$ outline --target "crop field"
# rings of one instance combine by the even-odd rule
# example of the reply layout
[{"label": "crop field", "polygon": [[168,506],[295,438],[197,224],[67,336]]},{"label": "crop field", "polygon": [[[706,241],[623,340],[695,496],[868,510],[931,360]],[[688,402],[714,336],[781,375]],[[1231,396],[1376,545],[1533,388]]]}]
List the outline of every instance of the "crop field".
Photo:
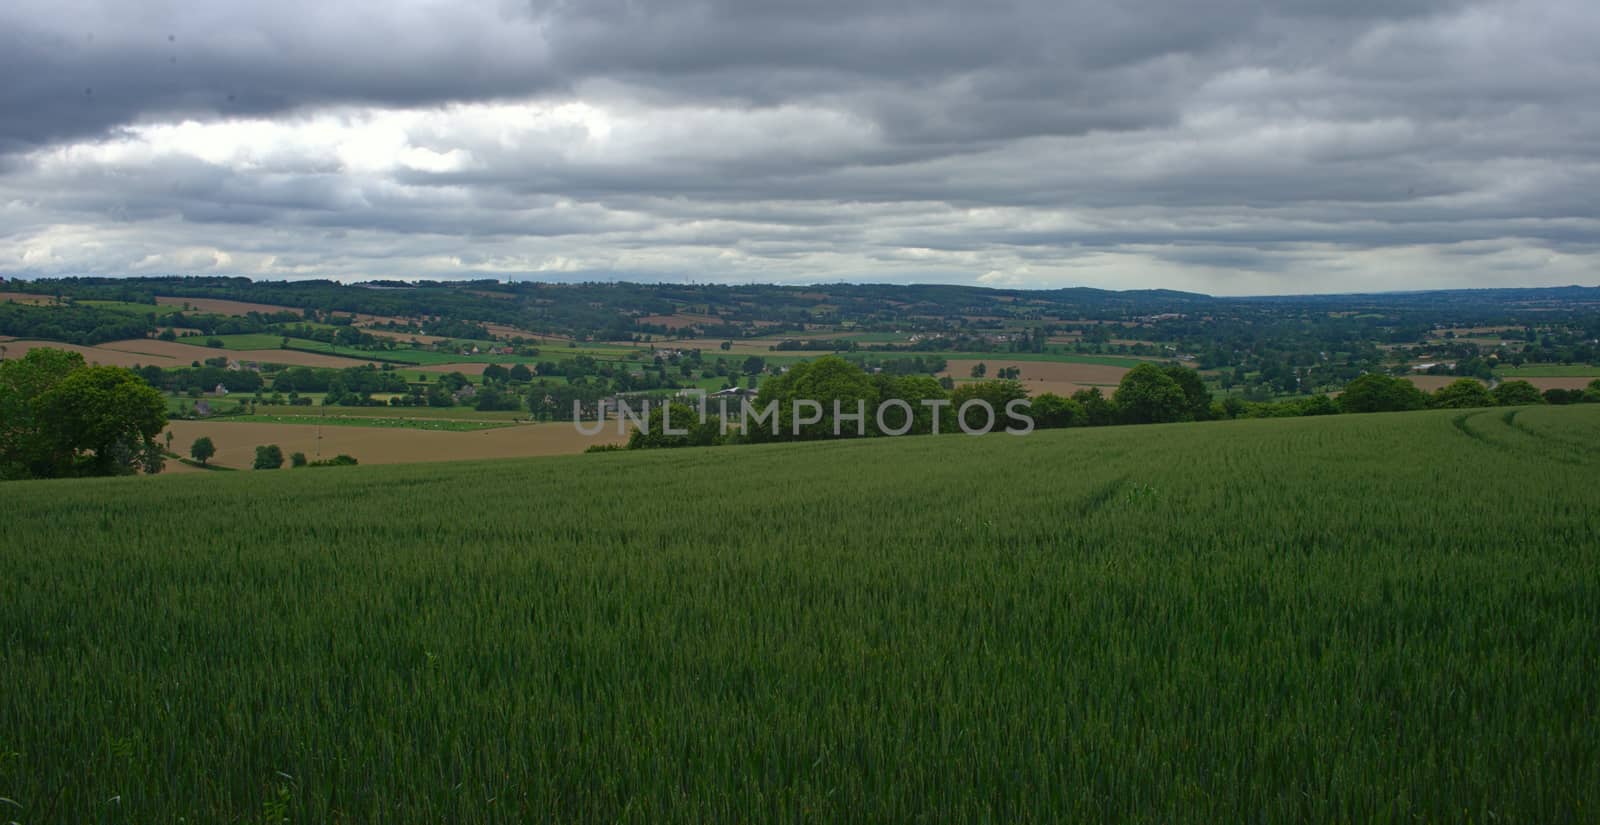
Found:
[{"label": "crop field", "polygon": [[387,417],[325,416],[303,413],[297,414],[266,414],[260,413],[231,416],[226,419],[227,423],[258,423],[304,425],[348,426],[409,429],[449,432],[468,432],[512,426],[510,421],[455,419],[432,417]]},{"label": "crop field", "polygon": [[1541,390],[1556,389],[1585,389],[1596,380],[1595,377],[1545,377],[1533,376],[1515,380],[1524,380]]},{"label": "crop field", "polygon": [[[152,337],[108,342],[97,347],[77,347],[41,341],[38,346],[82,351],[90,362],[121,366],[146,365],[165,366],[188,366],[193,362],[222,357],[237,361],[314,367],[347,368],[373,363],[365,352],[351,351],[355,357],[274,348],[254,349],[211,348],[198,344],[163,341]],[[277,336],[249,336],[257,338],[270,338],[273,344],[282,340]],[[203,339],[191,339],[203,343]]]},{"label": "crop field", "polygon": [[560,422],[503,426],[494,420],[466,421],[458,427],[451,419],[345,418],[328,422],[309,417],[292,421],[250,420],[239,421],[232,418],[170,421],[167,430],[173,434],[173,449],[184,454],[197,437],[210,436],[218,449],[212,463],[235,468],[250,468],[256,445],[278,444],[286,455],[300,451],[313,458],[328,458],[341,453],[356,457],[362,464],[391,464],[580,454],[591,445],[623,443],[627,437],[618,435],[614,424],[593,437],[581,435],[572,424]]},{"label": "crop field", "polygon": [[[1039,353],[1017,352],[943,352],[935,353],[950,360],[984,361],[998,359],[1022,362],[1054,362],[1074,364],[1091,364],[1118,367],[1129,369],[1143,362],[1151,362],[1160,363],[1166,359],[1110,355],[1091,355],[1051,350]],[[913,356],[918,353],[907,353]]]},{"label": "crop field", "polygon": [[[218,348],[204,346],[205,339],[196,337],[183,341],[164,341],[154,338],[137,338],[112,341],[99,345],[103,349],[112,350],[165,360],[181,366],[187,366],[194,361],[226,356],[231,358],[236,357],[234,353]],[[156,362],[146,360],[147,365]]]},{"label": "crop field", "polygon": [[11,302],[21,304],[40,306],[53,305],[57,303],[54,296],[20,292],[0,291],[0,303]]},{"label": "crop field", "polygon": [[[479,411],[469,406],[437,407],[388,407],[384,406],[356,407],[335,406],[331,407],[258,404],[256,413],[268,415],[311,416],[322,418],[362,419],[367,418],[393,418],[512,422],[528,419],[529,415],[526,411],[505,410]],[[322,394],[308,393],[306,397],[317,398]]]},{"label": "crop field", "polygon": [[188,306],[194,311],[224,315],[241,316],[253,312],[268,314],[285,312],[302,313],[302,309],[286,306],[219,299],[184,297],[157,296],[156,301],[158,305],[179,307]]},{"label": "crop field", "polygon": [[405,343],[415,343],[425,345],[429,345],[451,340],[442,336],[399,332],[389,330],[368,328],[363,327],[360,331],[377,337],[386,338]]},{"label": "crop field", "polygon": [[[193,359],[184,359],[152,352],[135,352],[112,348],[106,345],[96,346],[82,346],[53,341],[27,340],[6,341],[7,358],[20,358],[30,350],[44,348],[80,353],[87,363],[109,366],[131,367],[145,365],[168,367],[188,366]],[[205,358],[215,357],[219,354],[218,350],[205,349]],[[148,339],[150,343],[166,343]],[[204,348],[191,348],[199,351]]]},{"label": "crop field", "polygon": [[[1403,377],[1422,390],[1429,393],[1434,392],[1458,380],[1461,376],[1441,375],[1411,374]],[[1487,383],[1480,380],[1480,383]]]},{"label": "crop field", "polygon": [[16,822],[621,821],[1595,821],[1600,784],[1600,409],[1541,407],[1047,431],[1023,438],[950,436],[575,456],[526,461],[293,470],[9,484],[0,500],[7,596],[0,600],[0,804]]},{"label": "crop field", "polygon": [[721,317],[700,314],[686,313],[677,313],[670,315],[654,315],[644,316],[638,319],[640,323],[666,327],[670,329],[679,329],[699,325],[712,325],[726,323]]},{"label": "crop field", "polygon": [[[1517,380],[1525,381],[1540,390],[1557,389],[1584,389],[1596,379],[1592,377],[1562,376],[1547,376],[1525,373],[1503,373],[1498,376],[1502,381]],[[1438,375],[1424,375],[1403,376],[1421,389],[1430,393],[1459,380],[1460,376]]]},{"label": "crop field", "polygon": [[[213,336],[223,343],[223,347],[229,350],[275,349],[280,348],[285,336],[268,333],[249,333]],[[297,346],[325,346],[317,342],[304,339],[290,338],[291,344]]]},{"label": "crop field", "polygon": [[1021,361],[1002,358],[949,360],[944,374],[959,380],[969,378],[974,367],[980,363],[985,365],[987,378],[995,378],[1001,369],[1013,367],[1020,370],[1020,381],[1032,396],[1048,392],[1066,397],[1081,389],[1100,387],[1108,396],[1128,371],[1126,367],[1100,364],[1045,361]]}]

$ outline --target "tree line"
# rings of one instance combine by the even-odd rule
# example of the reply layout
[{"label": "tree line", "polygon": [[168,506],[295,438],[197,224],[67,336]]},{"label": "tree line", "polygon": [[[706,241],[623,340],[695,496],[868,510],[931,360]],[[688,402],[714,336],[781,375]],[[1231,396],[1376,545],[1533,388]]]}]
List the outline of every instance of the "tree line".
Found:
[{"label": "tree line", "polygon": [[[759,411],[776,401],[778,425],[740,432],[731,420],[738,410],[730,410],[726,427],[720,415],[708,414],[702,421],[695,406],[679,401],[653,410],[643,426],[632,433],[627,446],[633,449],[824,439],[828,438],[960,432],[959,411],[968,400],[984,400],[992,410],[1004,410],[1009,402],[1028,397],[1021,383],[1008,379],[964,382],[948,390],[932,377],[871,374],[841,357],[829,356],[797,365],[763,383],[752,407]],[[1196,371],[1180,364],[1142,363],[1125,374],[1111,396],[1092,386],[1066,397],[1047,392],[1032,398],[1029,414],[1039,429],[1237,419],[1559,403],[1600,403],[1600,378],[1583,390],[1555,390],[1542,393],[1527,381],[1507,381],[1492,388],[1466,377],[1428,394],[1408,380],[1373,372],[1353,380],[1338,398],[1320,394],[1290,401],[1259,403],[1233,398],[1217,401]],[[889,400],[904,401],[913,412],[908,433],[897,432],[903,421],[895,419],[888,434],[870,411]],[[823,414],[816,422],[795,422],[796,400],[818,402]],[[869,411],[864,422],[835,420],[835,401],[842,415],[852,416],[863,407]],[[668,433],[665,425],[670,417],[675,431],[692,424],[687,433]]]}]

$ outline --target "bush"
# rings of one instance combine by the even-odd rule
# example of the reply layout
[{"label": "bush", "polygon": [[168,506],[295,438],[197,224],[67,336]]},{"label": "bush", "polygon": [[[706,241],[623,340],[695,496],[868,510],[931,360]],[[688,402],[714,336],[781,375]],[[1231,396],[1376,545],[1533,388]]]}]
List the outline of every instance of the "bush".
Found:
[{"label": "bush", "polygon": [[1584,399],[1584,391],[1580,389],[1566,389],[1555,388],[1544,391],[1543,396],[1546,403],[1553,405],[1565,405],[1582,403]]},{"label": "bush", "polygon": [[314,467],[353,466],[358,464],[358,460],[353,457],[345,454],[340,454],[331,459],[321,460],[312,462],[307,466]]},{"label": "bush", "polygon": [[295,452],[290,457],[291,466],[295,468],[305,467],[307,464],[307,456],[302,452]]},{"label": "bush", "polygon": [[260,470],[280,469],[284,462],[284,456],[279,445],[264,445],[256,447],[253,469]]}]

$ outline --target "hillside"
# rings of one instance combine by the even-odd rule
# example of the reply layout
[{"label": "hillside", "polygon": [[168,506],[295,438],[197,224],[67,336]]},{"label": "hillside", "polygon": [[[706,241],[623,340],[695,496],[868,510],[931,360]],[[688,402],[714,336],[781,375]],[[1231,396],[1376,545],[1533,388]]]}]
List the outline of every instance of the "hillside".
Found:
[{"label": "hillside", "polygon": [[1583,821],[1600,805],[1600,660],[1595,655],[1600,596],[1600,407],[1575,405],[1046,431],[1027,437],[941,437],[587,455],[553,459],[7,484],[0,500],[7,596],[0,600],[0,795],[18,805],[0,818],[30,821],[373,821],[778,819],[1180,821]]}]

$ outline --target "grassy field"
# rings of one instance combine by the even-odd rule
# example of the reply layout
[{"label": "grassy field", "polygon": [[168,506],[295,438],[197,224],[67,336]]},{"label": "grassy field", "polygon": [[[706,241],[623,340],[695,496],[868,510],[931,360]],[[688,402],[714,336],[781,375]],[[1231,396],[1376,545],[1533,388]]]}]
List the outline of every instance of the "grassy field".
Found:
[{"label": "grassy field", "polygon": [[179,311],[172,307],[116,301],[102,300],[81,300],[74,302],[79,305],[94,307],[102,310],[122,312],[137,315],[152,315],[160,319]]},{"label": "grassy field", "polygon": [[[222,341],[224,348],[230,350],[268,350],[280,348],[286,336],[268,333],[248,333],[240,334],[209,336],[204,339],[197,339],[195,343],[203,343],[211,337]],[[289,338],[291,345],[305,349],[327,350],[327,345],[309,339]]]},{"label": "grassy field", "polygon": [[7,596],[0,600],[0,818],[22,821],[790,821],[1595,822],[1600,810],[1600,408],[1453,411],[1082,430],[574,456],[537,460],[7,484],[0,500]]},{"label": "grassy field", "polygon": [[1538,365],[1525,365],[1518,367],[1504,367],[1495,370],[1495,374],[1502,379],[1510,379],[1540,377],[1580,377],[1595,378],[1600,377],[1600,367],[1585,365],[1572,365],[1540,364]]}]

